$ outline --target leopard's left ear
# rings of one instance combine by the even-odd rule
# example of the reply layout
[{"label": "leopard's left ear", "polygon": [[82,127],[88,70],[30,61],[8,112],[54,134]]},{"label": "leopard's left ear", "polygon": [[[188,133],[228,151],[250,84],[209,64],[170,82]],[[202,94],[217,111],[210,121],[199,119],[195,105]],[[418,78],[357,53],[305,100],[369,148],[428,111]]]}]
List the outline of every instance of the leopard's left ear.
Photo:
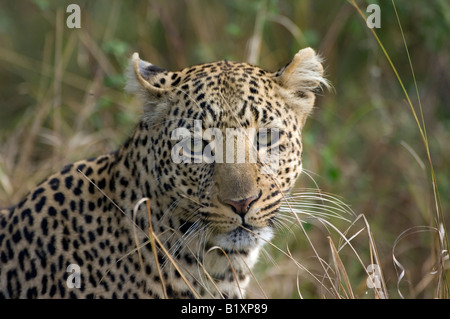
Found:
[{"label": "leopard's left ear", "polygon": [[324,72],[320,57],[316,54],[314,50],[310,48],[306,48],[301,50],[296,54],[291,62],[274,74],[282,89],[281,94],[284,98],[287,104],[299,114],[304,122],[307,117],[312,111],[315,99],[314,89],[322,86],[329,87],[329,83],[323,76]]}]

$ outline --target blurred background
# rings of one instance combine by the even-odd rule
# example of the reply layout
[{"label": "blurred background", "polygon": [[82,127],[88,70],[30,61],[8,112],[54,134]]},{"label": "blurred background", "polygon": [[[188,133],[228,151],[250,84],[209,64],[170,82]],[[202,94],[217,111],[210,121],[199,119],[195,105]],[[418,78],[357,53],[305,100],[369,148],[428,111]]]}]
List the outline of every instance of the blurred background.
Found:
[{"label": "blurred background", "polygon": [[[389,297],[428,298],[441,296],[447,285],[448,261],[438,264],[437,255],[447,247],[439,247],[437,231],[444,216],[449,227],[450,161],[450,1],[395,0],[395,4],[415,72],[414,80],[392,1],[355,1],[364,14],[370,3],[380,4],[381,12],[381,28],[375,30],[397,70],[422,125],[419,106],[421,105],[440,202],[435,199],[426,146],[401,86],[373,34],[350,1],[309,0],[211,1],[197,0],[97,1],[0,0],[0,206],[8,206],[18,201],[35,185],[64,164],[115,150],[134,128],[141,111],[140,103],[122,91],[125,83],[123,72],[131,53],[137,51],[143,59],[166,69],[175,70],[191,65],[222,59],[251,62],[269,70],[276,70],[288,62],[299,49],[310,46],[323,56],[326,74],[334,89],[319,94],[315,111],[303,130],[305,174],[298,180],[298,191],[312,188],[333,194],[349,206],[356,215],[364,214],[367,224],[361,218],[353,224],[337,219],[329,221],[339,230],[352,236],[353,249],[344,248],[334,260],[330,240],[338,247],[341,239],[338,232],[313,221],[277,236],[274,243],[279,249],[269,246],[257,267],[249,296],[255,298],[335,298],[343,297],[374,298],[374,291],[368,287],[365,267],[373,262],[374,245]],[[81,29],[71,29],[66,26],[66,8],[73,2],[81,7]],[[332,273],[338,293],[331,293],[324,273]],[[322,260],[335,266],[326,269],[320,264]],[[419,89],[420,105],[415,86]],[[404,269],[395,266],[396,260]]]}]

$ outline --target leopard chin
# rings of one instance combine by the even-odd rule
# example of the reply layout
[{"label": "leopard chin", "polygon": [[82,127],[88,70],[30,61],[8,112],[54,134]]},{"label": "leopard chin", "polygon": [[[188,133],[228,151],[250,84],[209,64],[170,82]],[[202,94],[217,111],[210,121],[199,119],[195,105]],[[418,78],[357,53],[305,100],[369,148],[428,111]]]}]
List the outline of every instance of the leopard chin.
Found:
[{"label": "leopard chin", "polygon": [[243,251],[251,249],[260,247],[271,240],[273,236],[273,230],[271,226],[262,227],[260,228],[252,227],[248,228],[244,226],[245,227],[238,227],[231,231],[224,233],[216,234],[210,241],[211,245],[216,246],[228,251]]}]

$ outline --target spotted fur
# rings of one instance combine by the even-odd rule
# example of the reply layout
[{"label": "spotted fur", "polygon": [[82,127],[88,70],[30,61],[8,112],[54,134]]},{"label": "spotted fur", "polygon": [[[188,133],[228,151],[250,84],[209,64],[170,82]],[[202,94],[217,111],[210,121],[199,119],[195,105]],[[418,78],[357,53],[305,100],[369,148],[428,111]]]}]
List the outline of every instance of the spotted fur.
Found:
[{"label": "spotted fur", "polygon": [[[222,61],[190,67],[177,72],[170,72],[141,60],[135,53],[129,66],[127,90],[143,98],[144,110],[141,120],[128,140],[115,152],[68,165],[42,182],[15,206],[0,212],[0,297],[13,298],[144,298],[243,297],[261,246],[272,238],[273,223],[284,196],[293,186],[301,171],[301,131],[314,103],[314,89],[326,83],[322,76],[323,70],[319,59],[311,48],[300,50],[291,62],[277,72],[269,72],[250,64]],[[275,174],[262,174],[263,163],[175,163],[171,157],[171,151],[177,142],[171,135],[175,128],[194,129],[194,120],[201,120],[202,130],[217,128],[225,134],[226,128],[275,128],[279,130],[279,139],[275,141],[280,151],[279,167]],[[74,274],[69,267],[72,263],[80,267],[79,288],[71,288]],[[250,141],[255,137],[247,134],[244,140],[246,150],[255,146]],[[151,227],[155,236],[149,236]]]}]

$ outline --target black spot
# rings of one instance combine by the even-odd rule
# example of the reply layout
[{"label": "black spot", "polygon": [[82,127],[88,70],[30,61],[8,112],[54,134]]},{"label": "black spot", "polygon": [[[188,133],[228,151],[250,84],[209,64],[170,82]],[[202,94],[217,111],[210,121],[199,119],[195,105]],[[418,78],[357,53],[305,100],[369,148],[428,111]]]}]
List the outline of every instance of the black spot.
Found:
[{"label": "black spot", "polygon": [[[17,280],[17,271],[15,270],[10,270],[6,273],[7,291],[10,296],[15,296],[15,293],[19,291],[20,291],[20,285],[18,281]],[[14,281],[16,284],[16,286],[14,288],[13,285]]]},{"label": "black spot", "polygon": [[96,230],[97,230],[97,233],[100,237],[102,235],[104,230],[103,226],[99,226]]},{"label": "black spot", "polygon": [[148,138],[146,134],[141,140],[141,142],[142,146],[146,146],[148,141]]},{"label": "black spot", "polygon": [[127,187],[128,187],[129,183],[125,178],[121,177],[120,181],[119,182],[122,186]]},{"label": "black spot", "polygon": [[59,192],[54,194],[54,200],[60,204],[58,205],[63,205],[65,200],[65,197],[63,193]]},{"label": "black spot", "polygon": [[193,93],[196,94],[198,94],[201,89],[203,88],[204,84],[203,83],[197,84],[199,85],[195,84],[193,85],[196,86],[196,87]]},{"label": "black spot", "polygon": [[66,174],[70,171],[73,166],[73,164],[68,164],[70,165],[66,165],[63,169],[62,171],[61,169],[61,174]]},{"label": "black spot", "polygon": [[24,233],[25,238],[28,242],[29,243],[31,244],[33,240],[34,236],[34,232],[33,231],[29,231],[27,227],[26,226],[23,230],[23,235]]},{"label": "black spot", "polygon": [[17,206],[20,210],[27,201],[27,198],[26,198],[22,200]]},{"label": "black spot", "polygon": [[105,156],[98,158],[97,156],[97,162],[95,163],[100,164],[108,160],[108,157],[106,156]]},{"label": "black spot", "polygon": [[10,240],[6,240],[7,255],[7,259],[12,259],[14,256],[14,251],[11,246]]},{"label": "black spot", "polygon": [[92,167],[88,167],[88,168],[85,173],[86,176],[88,176],[92,174],[93,172],[93,171]]},{"label": "black spot", "polygon": [[[172,75],[172,80],[174,80],[171,85],[174,86],[178,85],[180,83],[181,77],[176,78],[176,74],[175,73],[173,77]],[[177,78],[176,79],[176,80],[173,79]]]},{"label": "black spot", "polygon": [[73,200],[71,200],[69,204],[70,206],[71,211],[76,211],[76,202]]},{"label": "black spot", "polygon": [[30,299],[37,298],[38,294],[37,288],[35,287],[31,288],[30,287],[27,291],[27,299]]},{"label": "black spot", "polygon": [[41,280],[41,294],[45,294],[47,291],[48,279],[47,275],[43,275],[42,279]]},{"label": "black spot", "polygon": [[42,234],[45,236],[49,235],[48,234],[48,223],[47,219],[42,219],[40,228],[41,226]]},{"label": "black spot", "polygon": [[94,242],[96,238],[95,239],[95,234],[91,231],[88,232],[89,242],[92,243]]},{"label": "black spot", "polygon": [[156,75],[154,74],[165,72],[166,70],[162,68],[155,65],[150,65],[145,68],[146,69],[141,69],[142,75],[144,78],[149,79],[150,75]]},{"label": "black spot", "polygon": [[[31,269],[25,273],[25,279],[28,280],[26,281],[31,280],[37,276],[37,270],[35,264],[36,263],[32,260],[31,259],[30,266],[31,264]],[[34,296],[37,296],[37,291],[36,289],[36,295]]]},{"label": "black spot", "polygon": [[97,188],[104,189],[106,186],[106,181],[104,178],[100,180],[97,185],[99,187]]},{"label": "black spot", "polygon": [[22,210],[21,217],[24,222],[26,217],[28,220],[28,225],[32,226],[34,220],[32,214],[31,210],[29,209],[25,209],[23,212]]},{"label": "black spot", "polygon": [[60,182],[58,178],[52,178],[49,183],[50,186],[52,190],[56,191],[59,187]]},{"label": "black spot", "polygon": [[24,249],[20,251],[18,255],[19,266],[22,271],[26,270],[25,269],[25,259],[28,258],[29,258],[29,254],[27,250],[28,249]]},{"label": "black spot", "polygon": [[41,187],[37,189],[33,192],[32,196],[32,200],[35,200],[39,194],[43,193],[44,192],[44,188]]},{"label": "black spot", "polygon": [[95,193],[95,189],[94,184],[90,183],[89,186],[89,188],[88,189],[90,194],[94,194]]},{"label": "black spot", "polygon": [[85,200],[81,199],[79,201],[79,208],[78,212],[81,214],[83,214],[84,210],[84,201]]},{"label": "black spot", "polygon": [[50,297],[54,297],[56,295],[56,291],[57,289],[56,285],[52,285],[50,289],[49,294]]},{"label": "black spot", "polygon": [[179,228],[180,231],[184,234],[192,227],[193,223],[191,222],[182,222],[181,226]]},{"label": "black spot", "polygon": [[97,172],[98,172],[99,175],[103,173],[106,169],[110,167],[110,166],[107,162],[103,167],[99,168]]},{"label": "black spot", "polygon": [[185,254],[184,257],[185,261],[190,265],[194,263],[195,261],[192,257],[191,255],[187,254]]},{"label": "black spot", "polygon": [[56,216],[57,214],[57,213],[56,209],[52,206],[51,205],[48,209],[48,214],[51,216]]},{"label": "black spot", "polygon": [[65,186],[68,190],[69,189],[72,187],[73,183],[73,176],[70,176],[66,177],[64,181],[65,181]]},{"label": "black spot", "polygon": [[37,202],[35,206],[35,210],[37,213],[41,212],[42,209],[46,202],[46,197],[44,196],[42,197],[41,198],[38,203]]},{"label": "black spot", "polygon": [[62,283],[64,282],[60,281],[58,283],[58,287],[60,291],[60,295],[63,299],[65,296],[65,291],[66,293],[65,286],[66,282]]},{"label": "black spot", "polygon": [[92,221],[92,216],[90,215],[84,215],[85,222],[88,224],[90,224]]},{"label": "black spot", "polygon": [[185,290],[187,291],[182,291],[181,293],[181,297],[189,299],[194,299],[195,297],[191,291],[189,290]]},{"label": "black spot", "polygon": [[78,195],[82,194],[82,191],[80,187],[78,187],[74,189],[73,192],[75,196],[80,196]]},{"label": "black spot", "polygon": [[79,256],[77,251],[75,251],[72,256],[73,256],[74,259],[76,263],[80,266],[84,265],[83,264],[83,259]]},{"label": "black spot", "polygon": [[111,178],[109,182],[109,188],[111,191],[115,191],[116,190],[115,183],[115,179],[113,178]]},{"label": "black spot", "polygon": [[97,285],[97,281],[91,273],[89,276],[89,281],[91,284],[92,285],[95,287]]},{"label": "black spot", "polygon": [[66,251],[70,248],[69,247],[70,240],[66,237],[65,236],[62,240],[62,246],[65,251]]},{"label": "black spot", "polygon": [[55,236],[52,236],[50,241],[47,245],[47,249],[50,255],[54,255],[56,251],[55,244]]},{"label": "black spot", "polygon": [[20,230],[18,230],[12,235],[12,239],[14,243],[18,243],[22,238],[22,236]]}]

